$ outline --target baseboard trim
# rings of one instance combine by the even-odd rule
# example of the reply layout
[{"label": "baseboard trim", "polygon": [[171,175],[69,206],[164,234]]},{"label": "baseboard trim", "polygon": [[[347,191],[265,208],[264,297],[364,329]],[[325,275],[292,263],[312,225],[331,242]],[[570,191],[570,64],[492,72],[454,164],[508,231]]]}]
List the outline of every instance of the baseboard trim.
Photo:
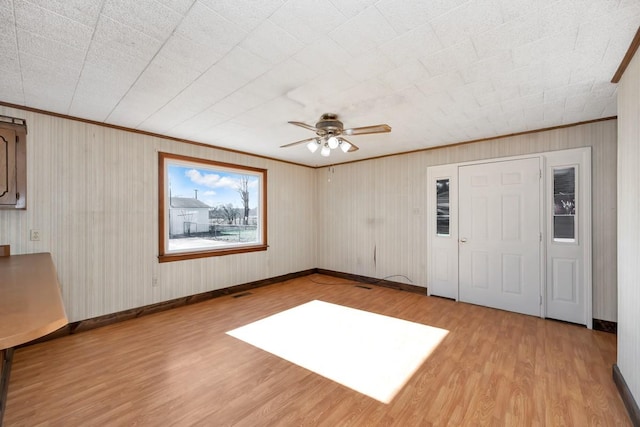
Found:
[{"label": "baseboard trim", "polygon": [[[393,289],[426,295],[427,288],[389,280],[318,268],[310,269],[224,288],[144,306],[70,323],[63,327],[43,337],[18,346],[18,348],[93,329],[163,311],[220,297],[247,291],[257,288],[313,274],[320,274],[354,281],[360,283],[385,287]],[[617,323],[593,318],[593,330],[617,334]]]},{"label": "baseboard trim", "polygon": [[257,288],[313,274],[320,274],[347,279],[361,283],[386,287],[425,295],[426,288],[388,280],[316,268],[310,269],[224,288],[144,306],[70,323],[63,327],[43,337],[18,346],[19,348],[81,332],[136,318],[163,311],[220,297],[248,291]]},{"label": "baseboard trim", "polygon": [[19,346],[22,347],[81,332],[136,318],[159,312],[224,296],[230,295],[273,284],[316,273],[316,268],[292,273],[233,286],[229,287],[188,296],[118,312],[70,323],[63,327],[45,336]]},{"label": "baseboard trim", "polygon": [[619,393],[628,412],[632,424],[636,427],[640,427],[640,408],[634,398],[617,364],[612,365],[612,374],[614,382],[615,383]]},{"label": "baseboard trim", "polygon": [[317,268],[317,273],[321,274],[350,280],[371,285],[383,286],[384,287],[426,295],[426,288],[414,285],[411,285],[399,282],[392,281],[384,279],[379,279],[358,275]]},{"label": "baseboard trim", "polygon": [[592,327],[594,330],[617,334],[617,322],[603,320],[597,319],[592,319]]}]

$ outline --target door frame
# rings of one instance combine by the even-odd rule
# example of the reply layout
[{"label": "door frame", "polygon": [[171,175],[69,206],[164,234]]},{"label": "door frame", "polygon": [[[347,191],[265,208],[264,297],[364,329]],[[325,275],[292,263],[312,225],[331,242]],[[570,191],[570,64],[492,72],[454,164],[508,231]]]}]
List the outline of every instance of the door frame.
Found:
[{"label": "door frame", "polygon": [[[580,272],[584,295],[584,323],[590,330],[592,326],[592,294],[591,201],[591,146],[573,149],[560,150],[455,163],[427,167],[427,281],[427,295],[439,295],[459,301],[458,274],[459,248],[458,219],[458,167],[532,158],[539,158],[541,179],[539,184],[540,208],[539,227],[541,231],[540,262],[540,317],[545,318],[547,313],[548,271],[548,255],[553,229],[551,225],[552,215],[548,214],[552,206],[553,184],[550,180],[553,174],[548,172],[558,165],[556,158],[565,159],[572,156],[578,159],[574,163],[582,163],[582,171],[576,183],[579,194],[582,214],[580,218],[581,236],[584,249],[582,268]],[[445,237],[436,235],[436,189],[434,184],[437,179],[450,179],[450,189],[455,187],[455,192],[450,192],[450,235]],[[453,258],[449,261],[455,264],[455,275],[450,282],[455,281],[455,285],[436,280],[434,267],[436,250],[445,250]]]}]

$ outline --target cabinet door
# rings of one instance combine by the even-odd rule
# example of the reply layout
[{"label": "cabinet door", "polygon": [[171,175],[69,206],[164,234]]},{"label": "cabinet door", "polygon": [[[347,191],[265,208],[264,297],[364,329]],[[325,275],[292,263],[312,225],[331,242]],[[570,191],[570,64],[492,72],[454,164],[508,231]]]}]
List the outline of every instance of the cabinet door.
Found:
[{"label": "cabinet door", "polygon": [[0,205],[16,205],[17,201],[16,164],[16,135],[14,130],[8,129],[0,129]]}]

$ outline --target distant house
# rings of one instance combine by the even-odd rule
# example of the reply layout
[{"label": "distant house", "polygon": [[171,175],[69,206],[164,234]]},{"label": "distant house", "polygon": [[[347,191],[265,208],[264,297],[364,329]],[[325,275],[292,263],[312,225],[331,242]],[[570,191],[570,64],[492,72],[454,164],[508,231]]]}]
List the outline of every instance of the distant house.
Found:
[{"label": "distant house", "polygon": [[170,218],[169,223],[169,234],[170,238],[176,236],[184,235],[188,236],[195,233],[205,232],[209,232],[209,211],[211,207],[205,203],[195,198],[175,197],[171,197],[170,202],[169,214]]}]

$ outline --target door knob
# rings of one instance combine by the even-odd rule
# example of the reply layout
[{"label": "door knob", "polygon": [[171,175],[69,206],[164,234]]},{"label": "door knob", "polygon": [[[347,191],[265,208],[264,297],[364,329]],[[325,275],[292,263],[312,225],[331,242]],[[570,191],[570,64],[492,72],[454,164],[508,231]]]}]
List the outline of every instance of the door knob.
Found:
[{"label": "door knob", "polygon": [[460,242],[463,243],[467,242],[467,239],[463,237],[463,238],[460,239]]}]

